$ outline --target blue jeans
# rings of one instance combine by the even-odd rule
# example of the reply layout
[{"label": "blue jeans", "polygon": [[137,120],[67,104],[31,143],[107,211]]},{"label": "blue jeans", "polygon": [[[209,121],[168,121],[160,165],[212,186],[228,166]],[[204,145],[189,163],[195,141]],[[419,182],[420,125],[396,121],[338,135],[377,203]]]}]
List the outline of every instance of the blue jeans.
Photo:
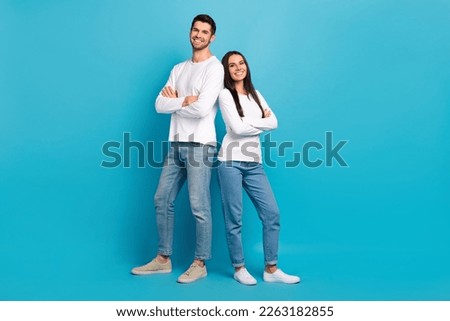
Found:
[{"label": "blue jeans", "polygon": [[226,232],[227,243],[231,260],[234,267],[239,267],[244,265],[244,257],[241,234],[242,224],[242,187],[247,192],[257,211],[263,226],[263,247],[265,264],[276,264],[278,259],[278,245],[280,225],[279,220],[279,210],[275,198],[264,170],[261,164],[254,162],[228,161],[220,163],[218,167],[218,175],[221,192]]},{"label": "blue jeans", "polygon": [[155,194],[154,201],[159,239],[158,249],[158,253],[162,255],[170,256],[172,252],[174,224],[174,202],[183,184],[187,180],[190,204],[191,210],[194,216],[196,223],[196,236],[195,259],[204,260],[209,259],[211,255],[212,224],[210,198],[210,187],[211,171],[213,163],[213,158],[215,154],[215,147],[194,143],[172,142],[162,170],[157,190]]}]

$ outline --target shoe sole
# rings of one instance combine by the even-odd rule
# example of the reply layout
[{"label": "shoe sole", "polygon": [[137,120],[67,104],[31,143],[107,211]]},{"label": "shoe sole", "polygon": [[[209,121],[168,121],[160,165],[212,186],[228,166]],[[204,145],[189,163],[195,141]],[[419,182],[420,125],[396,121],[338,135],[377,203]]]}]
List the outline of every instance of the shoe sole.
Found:
[{"label": "shoe sole", "polygon": [[187,284],[192,283],[206,277],[208,275],[206,274],[199,277],[199,278],[187,280],[183,280],[177,279],[177,282],[183,284]]},{"label": "shoe sole", "polygon": [[133,271],[132,269],[131,274],[136,275],[143,275],[160,274],[165,274],[170,273],[173,271],[171,270],[165,270],[147,271]]},{"label": "shoe sole", "polygon": [[301,280],[296,281],[292,282],[288,282],[280,280],[274,279],[262,279],[266,282],[271,283],[275,283],[292,284],[296,284],[301,282]]},{"label": "shoe sole", "polygon": [[235,280],[239,283],[243,285],[249,286],[253,286],[257,285],[257,282],[251,283],[245,283],[241,282],[235,277],[233,277],[234,279]]}]

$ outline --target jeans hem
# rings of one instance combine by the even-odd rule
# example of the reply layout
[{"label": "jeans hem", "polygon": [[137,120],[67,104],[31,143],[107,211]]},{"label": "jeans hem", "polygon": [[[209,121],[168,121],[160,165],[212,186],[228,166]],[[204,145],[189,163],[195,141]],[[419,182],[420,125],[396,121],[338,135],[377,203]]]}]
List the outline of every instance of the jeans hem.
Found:
[{"label": "jeans hem", "polygon": [[211,258],[211,256],[195,256],[194,258],[195,260],[199,260],[203,261],[210,260]]},{"label": "jeans hem", "polygon": [[277,265],[278,261],[277,260],[273,260],[271,261],[267,261],[266,260],[265,265]]}]

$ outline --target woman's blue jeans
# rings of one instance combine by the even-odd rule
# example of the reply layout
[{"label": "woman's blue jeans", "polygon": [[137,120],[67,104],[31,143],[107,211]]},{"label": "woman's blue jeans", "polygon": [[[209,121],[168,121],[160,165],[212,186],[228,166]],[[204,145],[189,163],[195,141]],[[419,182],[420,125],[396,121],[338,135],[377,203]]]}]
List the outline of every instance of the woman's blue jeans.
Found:
[{"label": "woman's blue jeans", "polygon": [[241,230],[242,228],[242,188],[246,191],[256,209],[262,224],[264,259],[266,265],[276,264],[278,259],[278,245],[280,225],[279,220],[279,210],[273,193],[262,165],[256,162],[228,161],[226,162],[221,162],[218,167],[218,175],[221,192],[226,231],[227,243],[231,260],[234,267],[239,267],[245,264],[242,242]]}]

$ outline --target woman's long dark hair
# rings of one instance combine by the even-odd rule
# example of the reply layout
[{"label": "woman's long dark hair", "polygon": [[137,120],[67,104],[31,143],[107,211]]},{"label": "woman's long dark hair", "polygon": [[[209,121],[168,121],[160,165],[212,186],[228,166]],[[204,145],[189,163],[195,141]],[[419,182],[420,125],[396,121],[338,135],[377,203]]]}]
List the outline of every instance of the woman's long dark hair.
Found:
[{"label": "woman's long dark hair", "polygon": [[235,88],[235,81],[233,80],[229,71],[228,62],[230,56],[235,55],[240,55],[243,59],[245,63],[247,70],[247,74],[243,81],[244,87],[247,93],[248,98],[250,95],[260,108],[262,113],[262,118],[264,118],[264,112],[258,96],[254,87],[251,80],[251,75],[249,66],[245,57],[240,52],[236,51],[228,51],[222,59],[222,64],[224,68],[224,87],[230,91],[236,106],[236,108],[240,117],[244,117],[244,115],[237,91]]}]

